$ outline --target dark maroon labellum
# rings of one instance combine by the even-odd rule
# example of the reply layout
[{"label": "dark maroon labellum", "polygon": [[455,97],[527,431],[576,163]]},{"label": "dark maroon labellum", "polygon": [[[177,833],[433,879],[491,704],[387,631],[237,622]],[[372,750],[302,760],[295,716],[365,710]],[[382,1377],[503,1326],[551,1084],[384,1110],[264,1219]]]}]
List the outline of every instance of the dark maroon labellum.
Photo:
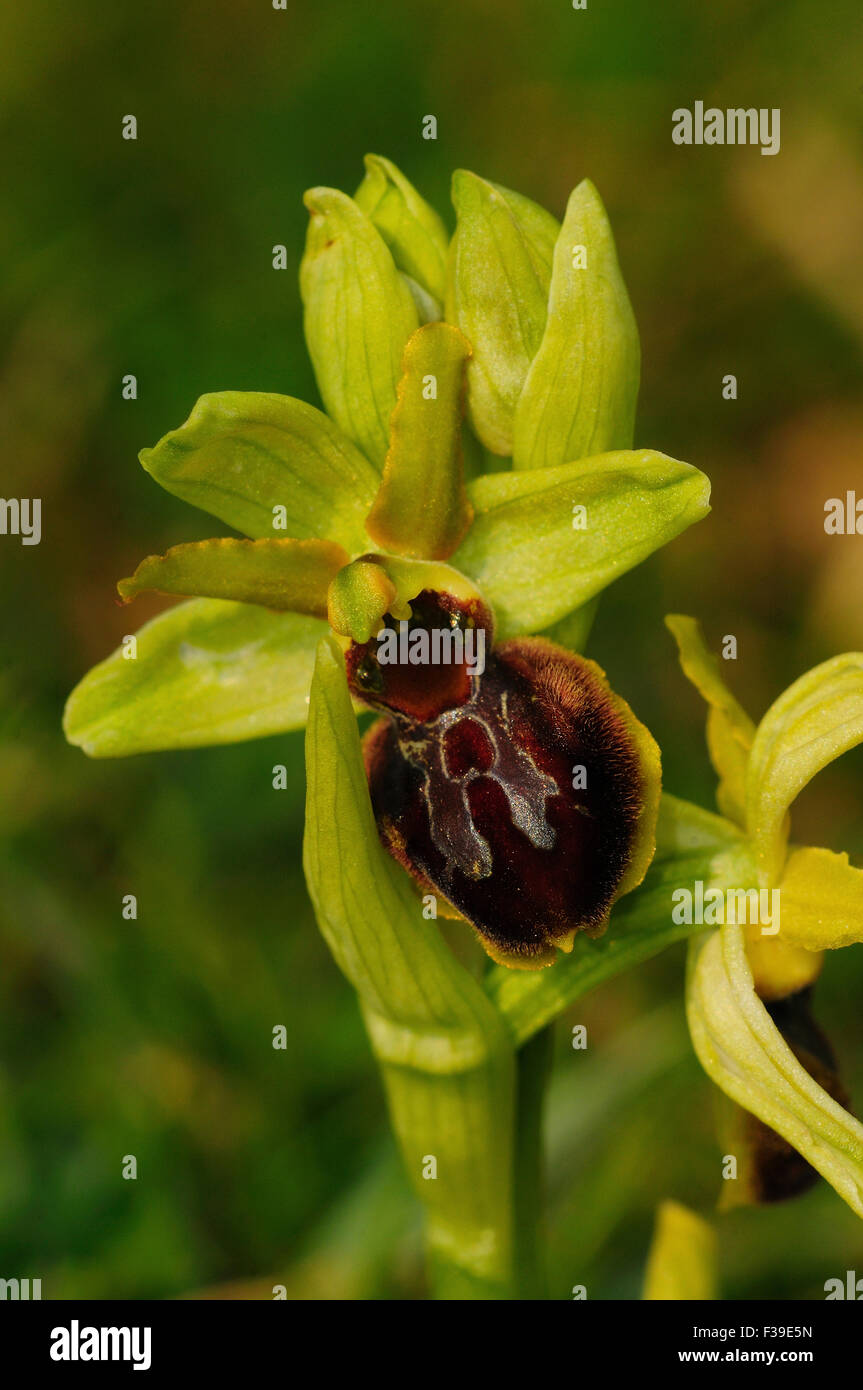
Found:
[{"label": "dark maroon labellum", "polygon": [[[381,837],[395,858],[425,886],[440,894],[476,927],[490,956],[528,969],[553,961],[556,946],[568,951],[577,930],[596,935],[604,929],[613,899],[640,880],[650,859],[659,787],[658,751],[649,735],[608,687],[598,666],[542,638],[509,640],[487,654],[482,674],[470,674],[466,666],[380,664],[378,640],[350,649],[347,665],[351,687],[359,697],[390,712],[369,731],[364,746],[372,802]],[[448,595],[426,593],[412,603],[412,626],[463,623],[483,626],[491,644],[490,618],[481,605],[465,606]]]}]

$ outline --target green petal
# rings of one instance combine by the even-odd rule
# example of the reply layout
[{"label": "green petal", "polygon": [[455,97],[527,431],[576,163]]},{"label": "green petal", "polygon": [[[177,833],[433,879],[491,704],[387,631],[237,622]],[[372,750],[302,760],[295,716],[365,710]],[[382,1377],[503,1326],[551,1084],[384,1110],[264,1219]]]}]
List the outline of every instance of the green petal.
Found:
[{"label": "green petal", "polygon": [[[593,184],[585,180],[573,191],[556,245],[545,329],[516,408],[513,436],[513,465],[517,470],[556,466],[570,460],[631,447],[640,369],[640,351],[637,327],[619,265],[610,226],[603,204]],[[583,253],[587,263],[579,265]]]},{"label": "green petal", "polygon": [[836,948],[863,941],[863,870],[851,866],[847,854],[833,852],[823,848],[802,848],[791,851],[780,883],[781,905],[781,939],[811,952]]},{"label": "green petal", "polygon": [[350,440],[319,410],[292,397],[269,393],[228,391],[201,396],[185,424],[163,437],[155,447],[141,451],[141,464],[165,490],[214,516],[252,538],[278,538],[279,533],[298,539],[326,536],[353,552],[365,545],[364,518],[379,482],[377,473]]},{"label": "green petal", "polygon": [[774,702],[759,725],[750,754],[746,792],[747,824],[755,845],[762,882],[775,883],[780,876],[786,848],[787,812],[795,798],[815,774],[844,752],[863,742],[863,653],[845,653],[824,663],[802,676]]},{"label": "green petal", "polygon": [[413,279],[437,304],[440,319],[446,288],[446,269],[449,238],[442,220],[391,160],[369,153],[365,158],[366,174],[355,195],[355,203],[371,220],[388,246],[398,269]]},{"label": "green petal", "polygon": [[440,562],[406,560],[398,557],[367,554],[341,570],[331,585],[328,603],[329,622],[335,631],[358,642],[365,642],[378,630],[386,612],[398,619],[408,620],[411,616],[410,601],[424,590],[434,590],[448,593],[465,602],[482,598],[477,589],[463,574]]},{"label": "green petal", "polygon": [[306,192],[305,203],[311,215],[299,282],[305,309],[304,325],[308,348],[325,408],[332,418],[378,468],[382,468],[389,443],[389,422],[395,403],[403,350],[410,335],[420,324],[414,299],[378,230],[350,198],[335,189],[316,188]]},{"label": "green petal", "polygon": [[643,1299],[650,1301],[681,1300],[713,1300],[717,1298],[717,1238],[715,1228],[696,1213],[674,1201],[664,1201],[658,1209],[655,1229],[647,1264]]},{"label": "green petal", "polygon": [[445,559],[455,550],[470,525],[474,513],[465,493],[461,441],[465,364],[470,355],[470,346],[458,329],[446,323],[433,323],[417,330],[407,342],[396,404],[391,423],[391,440],[381,485],[365,526],[371,539],[384,549],[419,559]]},{"label": "green petal", "polygon": [[707,739],[711,761],[720,779],[716,796],[721,812],[741,826],[745,823],[745,787],[749,754],[755,734],[755,725],[725,685],[718,659],[706,646],[696,619],[681,615],[668,615],[665,620],[678,645],[680,661],[684,673],[708,704]]},{"label": "green petal", "polygon": [[396,588],[383,566],[372,560],[361,559],[342,569],[332,582],[328,597],[328,621],[335,631],[360,643],[365,643],[379,630],[384,614],[392,609],[396,600]]},{"label": "green petal", "polygon": [[[511,1261],[513,1058],[504,1026],[481,989],[448,948],[435,923],[424,920],[421,905],[407,876],[382,848],[375,824],[341,654],[332,638],[321,643],[312,688],[306,747],[308,782],[304,860],[307,881],[320,928],[340,968],[357,991],[372,1044],[383,1070],[394,1124],[411,1181],[426,1208],[433,1261],[455,1269],[462,1295],[494,1297],[504,1294]],[[423,1181],[424,1159],[430,1154],[437,1158],[436,1180]]]},{"label": "green petal", "polygon": [[[496,612],[500,637],[540,631],[580,607],[619,576],[708,513],[709,480],[696,468],[647,449],[600,456],[541,471],[491,474],[472,481],[467,488],[475,510],[475,521],[452,563],[472,577]],[[573,529],[573,507],[586,507],[587,529]]]},{"label": "green petal", "polygon": [[687,1016],[695,1050],[705,1071],[726,1094],[786,1139],[826,1179],[859,1216],[863,1216],[863,1127],[819,1086],[792,1053],[755,991],[741,927],[728,923],[714,933],[700,936],[691,946],[687,986]]},{"label": "green petal", "polygon": [[451,246],[446,304],[446,318],[459,326],[471,344],[473,354],[468,370],[468,407],[473,428],[484,445],[497,455],[511,455],[515,409],[531,363],[541,341],[546,319],[552,249],[559,228],[554,218],[540,207],[465,170],[457,170],[453,178],[453,200],[457,215],[457,228]]},{"label": "green petal", "polygon": [[341,547],[326,540],[243,540],[219,538],[172,547],[164,556],[150,556],[139,565],[132,577],[118,582],[119,595],[127,602],[143,591],[153,590],[167,594],[229,599],[266,606],[270,609],[327,617],[327,588],[350,557]]},{"label": "green petal", "polygon": [[91,670],[73,691],[67,703],[63,726],[68,740],[93,757],[113,757],[158,750],[236,742],[302,727],[306,721],[308,693],[316,646],[326,626],[318,619],[291,614],[274,614],[262,608],[218,600],[198,599],[177,606],[146,624],[136,635],[137,657],[126,657],[122,648]]}]

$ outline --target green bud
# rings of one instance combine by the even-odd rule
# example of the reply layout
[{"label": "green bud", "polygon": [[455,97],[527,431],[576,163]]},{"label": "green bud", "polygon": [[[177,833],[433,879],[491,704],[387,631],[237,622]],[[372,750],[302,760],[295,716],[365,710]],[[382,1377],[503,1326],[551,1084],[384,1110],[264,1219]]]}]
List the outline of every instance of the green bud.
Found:
[{"label": "green bud", "polygon": [[426,322],[431,300],[437,305],[436,317],[440,319],[446,284],[446,268],[449,238],[441,218],[392,162],[379,155],[365,155],[366,174],[355,195],[356,205],[368,216],[387,244],[397,266],[423,294],[426,311],[420,315]]},{"label": "green bud", "polygon": [[514,423],[513,464],[517,470],[548,467],[611,451],[631,448],[640,368],[640,351],[637,327],[619,265],[609,222],[603,204],[593,184],[586,179],[572,192],[556,247],[545,331],[518,402]]},{"label": "green bud", "polygon": [[461,169],[453,176],[453,200],[457,215],[457,227],[451,248],[446,303],[446,319],[457,324],[470,342],[473,354],[468,370],[468,405],[471,424],[483,444],[496,455],[512,454],[514,413],[532,360],[541,343],[545,325],[553,249],[558,230],[555,219],[532,201]]},{"label": "green bud", "polygon": [[715,1228],[702,1217],[677,1202],[668,1200],[661,1203],[657,1213],[655,1228],[646,1270],[643,1298],[649,1301],[707,1301],[717,1299],[717,1238]]},{"label": "green bud", "polygon": [[321,395],[328,414],[379,469],[383,466],[389,442],[389,421],[395,404],[403,351],[409,336],[420,324],[413,297],[378,230],[350,198],[335,189],[315,188],[306,193],[305,202],[311,214],[305,252],[300,271],[300,287],[305,309],[305,335]]}]

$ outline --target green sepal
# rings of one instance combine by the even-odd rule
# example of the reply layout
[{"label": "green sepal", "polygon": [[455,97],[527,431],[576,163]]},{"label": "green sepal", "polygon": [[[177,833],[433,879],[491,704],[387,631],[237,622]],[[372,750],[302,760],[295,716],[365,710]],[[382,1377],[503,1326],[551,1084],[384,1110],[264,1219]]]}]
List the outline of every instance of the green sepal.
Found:
[{"label": "green sepal", "polygon": [[518,400],[513,427],[513,465],[517,470],[553,467],[570,460],[632,447],[640,367],[640,347],[636,322],[619,267],[612,234],[603,204],[593,184],[586,179],[572,192],[555,250],[545,329]]},{"label": "green sepal", "polygon": [[434,323],[418,329],[406,344],[396,406],[391,420],[390,445],[379,491],[365,524],[373,543],[388,551],[419,559],[445,559],[455,551],[470,525],[474,514],[465,491],[461,443],[465,364],[470,356],[470,345],[458,329],[448,323]]},{"label": "green sepal", "polygon": [[531,362],[541,342],[546,319],[552,249],[559,229],[554,218],[535,204],[463,169],[453,175],[452,194],[458,222],[450,250],[445,316],[463,331],[474,353],[468,368],[468,405],[472,426],[482,443],[496,455],[512,454],[514,414]]},{"label": "green sepal", "polygon": [[[599,456],[540,471],[502,472],[475,479],[467,485],[475,513],[474,523],[452,562],[473,578],[497,614],[500,637],[541,631],[584,604],[614,580],[708,513],[709,481],[698,469],[648,449]],[[575,506],[586,507],[586,529],[573,529]]]},{"label": "green sepal", "polygon": [[367,154],[364,159],[366,174],[354,197],[356,204],[371,220],[388,246],[397,268],[416,282],[437,305],[437,318],[441,316],[446,287],[446,269],[449,238],[441,217],[423,198],[395,164],[382,156]]},{"label": "green sepal", "polygon": [[365,546],[364,519],[380,480],[376,471],[353,443],[319,410],[298,399],[273,393],[224,391],[201,396],[186,422],[139,455],[143,467],[168,492],[216,517],[251,538],[329,538],[353,552]]},{"label": "green sepal", "polygon": [[728,922],[717,931],[700,934],[690,945],[687,979],[687,1016],[695,1052],[708,1075],[726,1095],[778,1133],[818,1170],[859,1216],[863,1216],[863,1126],[829,1095],[804,1068],[789,1047],[755,991],[741,926]]},{"label": "green sepal", "polygon": [[851,652],[830,659],[800,677],[772,705],[759,724],[749,757],[746,787],[747,824],[754,843],[762,883],[775,883],[780,877],[786,851],[789,808],[798,794],[818,772],[846,751],[863,742],[863,654]]},{"label": "green sepal", "polygon": [[329,415],[379,469],[383,466],[389,442],[389,422],[395,403],[403,350],[410,335],[420,324],[414,299],[378,229],[348,196],[334,189],[314,188],[304,195],[310,218],[305,251],[300,270],[300,289],[305,308],[304,323],[307,345],[324,405]]},{"label": "green sepal", "polygon": [[707,740],[711,761],[720,779],[717,791],[717,802],[722,813],[743,827],[745,823],[745,790],[749,754],[755,734],[755,725],[725,684],[717,657],[707,648],[696,619],[682,615],[673,614],[666,617],[665,623],[677,643],[681,668],[708,705]]},{"label": "green sepal", "polygon": [[154,555],[144,559],[130,578],[119,581],[117,588],[125,603],[146,590],[178,595],[229,599],[263,606],[272,610],[301,613],[326,618],[328,586],[350,558],[341,547],[329,541],[277,539],[253,540],[218,538],[171,547],[164,556]]},{"label": "green sepal", "polygon": [[259,607],[213,599],[196,599],[180,604],[143,626],[134,638],[134,648],[129,641],[84,676],[68,699],[63,725],[67,740],[94,758],[114,757],[159,750],[232,743],[303,727],[306,721],[308,692],[317,644],[327,627],[318,619],[294,614],[277,614]]}]

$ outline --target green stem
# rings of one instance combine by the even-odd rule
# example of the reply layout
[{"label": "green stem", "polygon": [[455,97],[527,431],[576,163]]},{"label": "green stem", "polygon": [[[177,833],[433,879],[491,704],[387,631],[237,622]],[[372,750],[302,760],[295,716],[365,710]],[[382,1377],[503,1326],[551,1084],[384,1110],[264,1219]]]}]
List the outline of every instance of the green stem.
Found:
[{"label": "green stem", "polygon": [[517,1087],[515,1149],[515,1190],[514,1195],[516,1283],[519,1299],[540,1300],[547,1298],[545,1259],[545,1169],[543,1135],[543,1113],[546,1088],[552,1065],[554,1046],[554,1024],[549,1024],[524,1044],[517,1055]]}]

